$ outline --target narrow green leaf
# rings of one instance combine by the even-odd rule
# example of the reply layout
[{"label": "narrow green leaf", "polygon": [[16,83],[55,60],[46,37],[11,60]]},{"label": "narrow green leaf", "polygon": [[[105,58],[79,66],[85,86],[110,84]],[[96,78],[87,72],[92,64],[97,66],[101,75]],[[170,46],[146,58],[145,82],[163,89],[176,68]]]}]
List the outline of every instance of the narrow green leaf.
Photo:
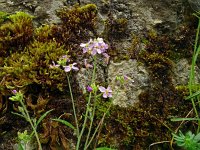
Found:
[{"label": "narrow green leaf", "polygon": [[52,111],[55,109],[52,109],[46,112],[37,120],[36,125],[36,129],[37,127],[42,120]]},{"label": "narrow green leaf", "polygon": [[67,121],[60,119],[51,119],[53,120],[61,123],[75,130],[75,128],[72,124]]},{"label": "narrow green leaf", "polygon": [[200,91],[198,91],[189,96],[184,99],[188,100],[192,98],[196,97],[200,95]]},{"label": "narrow green leaf", "polygon": [[196,118],[172,118],[171,121],[199,121],[200,119]]},{"label": "narrow green leaf", "polygon": [[20,142],[17,147],[19,148],[16,150],[25,150]]},{"label": "narrow green leaf", "polygon": [[21,117],[25,119],[26,120],[27,120],[23,115],[18,113],[12,112],[11,113],[13,114]]}]

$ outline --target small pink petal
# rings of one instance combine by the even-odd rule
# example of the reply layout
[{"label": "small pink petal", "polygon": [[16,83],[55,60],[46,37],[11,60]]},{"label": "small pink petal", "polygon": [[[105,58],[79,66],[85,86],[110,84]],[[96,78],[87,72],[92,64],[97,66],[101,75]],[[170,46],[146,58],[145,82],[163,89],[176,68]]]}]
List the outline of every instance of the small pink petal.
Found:
[{"label": "small pink petal", "polygon": [[87,86],[87,90],[88,92],[92,92],[93,89],[91,88],[93,87]]},{"label": "small pink petal", "polygon": [[71,67],[69,66],[64,66],[64,71],[66,72],[70,72],[71,71]]},{"label": "small pink petal", "polygon": [[92,56],[96,55],[97,51],[95,50],[96,49],[92,50],[91,54]]},{"label": "small pink petal", "polygon": [[101,92],[105,92],[106,90],[103,86],[99,86],[99,89]]},{"label": "small pink petal", "polygon": [[101,54],[102,53],[101,49],[97,48],[96,50],[98,54]]},{"label": "small pink petal", "polygon": [[14,94],[17,94],[17,90],[12,90],[13,95]]},{"label": "small pink petal", "polygon": [[107,90],[108,92],[112,92],[112,90],[108,85]]},{"label": "small pink petal", "polygon": [[85,47],[87,45],[85,43],[81,43],[80,46],[81,47]]},{"label": "small pink petal", "polygon": [[79,69],[78,67],[72,66],[72,69],[76,71],[80,70]]},{"label": "small pink petal", "polygon": [[103,95],[103,98],[107,98],[108,96],[105,92]]},{"label": "small pink petal", "polygon": [[112,97],[112,93],[108,93],[107,95],[108,97]]}]

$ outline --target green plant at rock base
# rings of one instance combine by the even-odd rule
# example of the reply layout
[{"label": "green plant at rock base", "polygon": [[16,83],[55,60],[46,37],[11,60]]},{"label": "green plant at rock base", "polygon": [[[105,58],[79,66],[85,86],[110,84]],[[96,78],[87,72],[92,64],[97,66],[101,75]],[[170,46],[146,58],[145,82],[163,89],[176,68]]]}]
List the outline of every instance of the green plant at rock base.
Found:
[{"label": "green plant at rock base", "polygon": [[[198,87],[196,83],[197,82],[195,79],[195,68],[198,56],[200,52],[199,36],[200,28],[200,17],[197,15],[199,15],[198,13],[194,15],[198,18],[198,24],[194,46],[194,50],[193,54],[191,67],[189,81],[189,86],[188,84],[190,96],[186,97],[186,100],[191,100],[192,106],[193,106],[193,110],[195,114],[195,117],[193,118],[172,118],[171,121],[197,121],[198,123],[198,125],[196,131],[196,135],[189,131],[185,134],[187,135],[183,135],[181,131],[179,129],[179,135],[172,133],[175,140],[178,146],[181,146],[188,150],[193,150],[200,149],[200,142],[199,144],[200,138],[200,132],[199,134],[200,126],[200,122],[198,110],[200,108],[199,99],[199,91],[197,87]],[[195,101],[199,102],[198,103],[197,105]]]},{"label": "green plant at rock base", "polygon": [[196,150],[200,149],[200,133],[199,133],[196,135],[194,134],[190,131],[189,131],[184,135],[179,129],[179,133],[178,135],[174,134],[173,135],[177,145],[184,148],[186,150]]},{"label": "green plant at rock base", "polygon": [[18,143],[18,148],[17,146],[18,150],[24,150],[28,149],[27,142],[28,144],[31,140],[31,139],[30,135],[27,134],[27,130],[26,130],[22,133],[18,132],[18,138],[19,142]]},{"label": "green plant at rock base", "polygon": [[34,119],[31,119],[31,118],[27,109],[26,105],[24,104],[24,100],[23,95],[20,90],[18,93],[16,90],[13,90],[13,94],[15,95],[9,98],[11,101],[18,102],[22,105],[18,107],[20,114],[18,113],[14,113],[14,114],[19,116],[23,118],[28,122],[29,122],[33,131],[29,136],[26,131],[24,133],[20,133],[19,132],[18,137],[21,141],[19,145],[19,147],[23,149],[24,145],[31,140],[33,134],[34,135],[35,135],[38,145],[39,150],[42,150],[42,148],[37,131],[37,128],[39,124],[52,110],[50,110],[44,113],[38,120]]}]

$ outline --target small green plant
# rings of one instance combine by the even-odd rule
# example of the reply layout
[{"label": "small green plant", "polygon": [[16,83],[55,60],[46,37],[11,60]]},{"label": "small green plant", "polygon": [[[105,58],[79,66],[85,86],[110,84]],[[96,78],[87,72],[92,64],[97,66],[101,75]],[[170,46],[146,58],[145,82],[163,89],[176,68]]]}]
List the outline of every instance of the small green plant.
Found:
[{"label": "small green plant", "polygon": [[179,133],[178,135],[173,133],[173,135],[177,145],[184,148],[186,150],[196,150],[200,149],[200,133],[196,134],[196,135],[194,134],[190,131],[189,131],[184,135],[179,129]]},{"label": "small green plant", "polygon": [[[173,137],[175,140],[178,146],[184,147],[187,150],[196,150],[200,149],[200,131],[199,133],[200,127],[200,120],[198,110],[200,107],[200,101],[199,96],[200,92],[197,87],[198,87],[195,79],[195,68],[198,56],[200,52],[199,36],[200,28],[200,20],[199,13],[195,13],[197,14],[193,14],[198,18],[199,21],[198,24],[194,46],[194,51],[192,59],[191,69],[190,72],[189,83],[188,88],[189,86],[189,91],[190,95],[184,99],[188,100],[192,100],[191,101],[193,108],[193,110],[195,114],[195,117],[193,118],[172,118],[171,121],[196,121],[198,122],[198,126],[196,131],[196,135],[194,134],[190,131],[189,131],[184,135],[179,129],[179,135],[172,133]],[[198,104],[197,106],[196,102],[197,100]]]},{"label": "small green plant", "polygon": [[13,90],[12,92],[14,95],[9,98],[11,101],[18,102],[22,105],[17,107],[20,113],[14,113],[13,111],[13,114],[17,115],[23,118],[28,122],[29,122],[31,126],[33,131],[32,132],[29,136],[27,133],[27,131],[23,131],[25,132],[23,133],[18,132],[18,138],[20,141],[18,146],[20,149],[21,150],[26,150],[26,143],[30,142],[31,139],[34,134],[37,141],[39,150],[42,150],[42,148],[37,131],[37,128],[39,124],[52,110],[45,112],[37,121],[35,117],[33,120],[30,116],[26,106],[24,102],[24,96],[22,92],[20,91]]},{"label": "small green plant", "polygon": [[19,141],[17,146],[18,150],[24,150],[28,149],[28,144],[31,140],[31,136],[29,135],[28,134],[26,129],[23,133],[19,132],[18,133],[18,139]]}]

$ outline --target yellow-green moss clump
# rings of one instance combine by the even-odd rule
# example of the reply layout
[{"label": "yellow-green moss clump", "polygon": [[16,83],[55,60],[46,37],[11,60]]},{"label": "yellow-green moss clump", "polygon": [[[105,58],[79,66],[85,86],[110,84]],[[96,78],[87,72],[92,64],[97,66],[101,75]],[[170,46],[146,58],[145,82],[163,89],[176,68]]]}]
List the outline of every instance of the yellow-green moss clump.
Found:
[{"label": "yellow-green moss clump", "polygon": [[2,77],[6,75],[7,77],[5,81],[5,86],[20,87],[24,87],[34,83],[40,85],[44,88],[51,87],[57,87],[61,85],[62,85],[64,78],[65,80],[65,75],[63,71],[59,68],[55,69],[49,67],[52,63],[52,61],[57,61],[59,57],[60,57],[67,54],[66,50],[61,46],[57,43],[55,41],[43,43],[41,42],[35,41],[26,47],[23,53],[12,53],[10,57],[6,58],[4,62],[5,64],[3,68],[3,72],[1,74]]},{"label": "yellow-green moss clump", "polygon": [[[33,35],[33,26],[32,21],[33,17],[23,12],[18,12],[15,14],[9,15],[6,20],[4,19],[1,21],[5,21],[6,22],[1,23],[0,30],[0,46],[1,48],[0,53],[2,55],[0,56],[9,54],[8,55],[13,51],[18,51],[23,50],[23,49],[28,42],[29,42]],[[4,17],[5,18],[5,14]]]},{"label": "yellow-green moss clump", "polygon": [[72,40],[74,40],[73,42],[76,42],[80,40],[80,38],[84,39],[87,37],[89,37],[88,32],[93,32],[91,33],[96,34],[95,32],[96,27],[96,23],[97,9],[96,5],[92,4],[90,4],[80,7],[79,5],[75,5],[75,6],[71,8],[65,7],[57,11],[57,14],[60,19],[61,19],[62,23],[62,29],[63,31],[61,37],[62,39],[65,43],[72,42]]}]

